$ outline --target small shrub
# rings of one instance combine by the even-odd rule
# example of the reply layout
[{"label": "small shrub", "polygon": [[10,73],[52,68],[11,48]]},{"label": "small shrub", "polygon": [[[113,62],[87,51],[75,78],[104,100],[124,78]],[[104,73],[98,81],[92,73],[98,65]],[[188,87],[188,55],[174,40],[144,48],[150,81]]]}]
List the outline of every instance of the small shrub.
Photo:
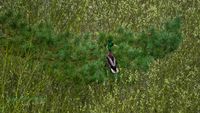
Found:
[{"label": "small shrub", "polygon": [[[170,22],[167,22],[163,28],[163,29],[158,30],[152,27],[144,31],[139,33],[135,33],[130,30],[121,28],[115,31],[107,33],[105,32],[100,33],[95,40],[92,33],[86,33],[78,35],[73,33],[66,32],[60,33],[56,33],[53,28],[50,22],[41,22],[32,26],[29,26],[21,14],[14,14],[11,12],[6,12],[5,14],[1,15],[0,20],[6,22],[0,23],[7,29],[11,32],[12,37],[11,40],[6,39],[9,45],[12,45],[16,53],[20,53],[24,56],[27,52],[33,55],[32,59],[37,59],[43,63],[45,67],[47,66],[61,73],[60,77],[66,78],[73,81],[76,81],[77,83],[95,81],[102,81],[106,80],[108,76],[106,74],[108,69],[105,68],[107,51],[106,45],[108,39],[112,39],[115,45],[117,45],[113,47],[113,52],[117,60],[119,67],[123,68],[120,73],[126,73],[127,70],[132,69],[137,69],[141,71],[147,71],[152,61],[157,59],[162,58],[172,51],[176,50],[181,41],[181,35],[179,31],[180,27],[180,19],[177,18]],[[34,54],[38,53],[42,53],[42,55],[36,58],[34,58]]]}]

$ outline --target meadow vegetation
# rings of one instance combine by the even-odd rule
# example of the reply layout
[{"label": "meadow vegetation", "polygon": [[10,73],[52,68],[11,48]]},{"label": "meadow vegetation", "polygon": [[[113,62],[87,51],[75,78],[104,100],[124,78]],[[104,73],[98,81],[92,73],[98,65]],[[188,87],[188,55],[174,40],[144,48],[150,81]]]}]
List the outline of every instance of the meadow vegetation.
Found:
[{"label": "meadow vegetation", "polygon": [[[108,0],[95,1],[85,0],[69,0],[65,1],[59,0],[20,0],[16,1],[10,0],[2,0],[0,3],[0,100],[0,112],[5,113],[69,113],[134,113],[200,113],[200,38],[199,34],[200,30],[200,2],[196,0],[191,1],[187,0],[180,1],[168,0],[148,0],[146,1],[134,0],[112,1]],[[117,59],[120,70],[119,74],[113,75],[105,65],[105,57],[107,53],[106,44],[107,39],[112,39],[114,42],[113,52]]]}]

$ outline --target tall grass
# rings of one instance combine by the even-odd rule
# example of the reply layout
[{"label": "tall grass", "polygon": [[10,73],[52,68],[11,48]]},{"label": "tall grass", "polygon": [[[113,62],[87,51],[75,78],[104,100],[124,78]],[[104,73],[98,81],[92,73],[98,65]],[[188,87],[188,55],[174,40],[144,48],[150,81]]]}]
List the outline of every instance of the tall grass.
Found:
[{"label": "tall grass", "polygon": [[[79,0],[76,1],[72,0],[65,1],[59,0],[47,0],[43,1],[37,0],[20,0],[16,1],[10,0],[6,0],[0,1],[0,13],[10,9],[25,14],[24,18],[27,22],[29,26],[37,27],[43,22],[52,23],[55,33],[68,32],[78,33],[91,32],[98,34],[103,31],[107,32],[112,31],[120,26],[131,29],[133,31],[141,31],[154,24],[158,29],[165,21],[179,15],[182,19],[182,34],[184,34],[184,40],[180,47],[174,52],[151,64],[150,69],[147,73],[133,70],[127,70],[119,80],[112,79],[102,84],[94,83],[80,85],[70,81],[66,78],[60,77],[63,73],[57,70],[53,70],[44,64],[46,54],[45,51],[37,51],[33,54],[27,52],[21,53],[18,49],[20,45],[6,45],[3,41],[4,38],[12,39],[13,33],[6,27],[0,24],[0,58],[0,111],[3,113],[18,113],[34,112],[43,113],[47,112],[58,113],[62,112],[77,113],[85,112],[100,113],[104,112],[119,113],[166,113],[170,112],[191,113],[196,113],[200,112],[200,57],[200,38],[199,34],[200,28],[200,19],[199,12],[200,2],[196,0],[191,1],[187,0],[183,1],[164,0],[146,1],[130,1],[132,0],[116,1],[103,0],[99,1]],[[46,47],[45,44],[39,48]],[[38,59],[42,56],[42,61]]]}]

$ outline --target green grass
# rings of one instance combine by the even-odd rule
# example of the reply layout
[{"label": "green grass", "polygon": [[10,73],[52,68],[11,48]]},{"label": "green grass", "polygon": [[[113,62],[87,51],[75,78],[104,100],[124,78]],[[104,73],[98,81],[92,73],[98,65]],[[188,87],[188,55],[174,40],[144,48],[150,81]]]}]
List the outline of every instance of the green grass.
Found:
[{"label": "green grass", "polygon": [[[83,113],[111,113],[172,113],[196,113],[200,112],[200,50],[200,38],[199,34],[200,28],[200,21],[199,10],[200,2],[196,0],[179,2],[170,0],[138,1],[125,0],[120,2],[107,0],[97,1],[91,1],[87,0],[77,1],[71,0],[64,2],[56,0],[50,1],[31,1],[20,0],[16,1],[9,0],[0,2],[0,12],[1,14],[9,10],[16,11],[12,13],[17,17],[21,16],[16,14],[22,14],[23,19],[14,24],[15,19],[11,18],[6,19],[10,24],[0,24],[0,111],[3,113],[50,113]],[[117,80],[110,77],[106,82],[100,83],[95,82],[78,84],[82,76],[88,76],[88,71],[93,74],[108,76],[103,73],[99,74],[102,67],[97,65],[102,65],[105,53],[106,55],[106,50],[102,49],[94,49],[92,42],[96,43],[97,37],[103,35],[101,32],[108,32],[112,35],[118,27],[122,27],[131,31],[136,32],[146,31],[149,26],[154,26],[159,31],[163,29],[161,25],[177,16],[181,17],[182,21],[181,32],[184,39],[180,46],[174,51],[168,54],[161,59],[157,59],[151,63],[148,72],[138,71],[132,63],[130,67],[122,67],[121,77]],[[78,65],[86,65],[99,67],[91,71],[90,68],[82,68],[76,73],[73,66]],[[123,58],[119,51],[113,51],[122,58],[124,64],[129,63],[130,59]],[[98,61],[100,64],[94,62],[96,51],[102,55]],[[91,58],[85,58],[81,50],[90,48],[86,51],[87,56],[93,56]],[[120,50],[120,39],[114,50]],[[104,48],[101,42],[98,48]],[[69,78],[70,74],[76,76],[73,78]],[[66,65],[65,64],[69,62],[74,65]],[[32,28],[30,33],[28,28]],[[81,40],[83,37],[87,41]],[[81,55],[79,57],[69,57]],[[88,59],[93,63],[88,63]],[[67,46],[73,43],[73,46]],[[50,23],[48,24],[40,24],[42,23]],[[80,60],[85,62],[77,62]],[[131,40],[126,41],[131,43]]]}]

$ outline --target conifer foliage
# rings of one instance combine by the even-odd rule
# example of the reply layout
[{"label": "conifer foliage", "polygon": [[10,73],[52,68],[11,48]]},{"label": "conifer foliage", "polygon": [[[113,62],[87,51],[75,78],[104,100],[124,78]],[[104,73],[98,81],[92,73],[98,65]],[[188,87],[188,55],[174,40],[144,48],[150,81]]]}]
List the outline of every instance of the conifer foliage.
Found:
[{"label": "conifer foliage", "polygon": [[119,29],[109,33],[102,32],[77,34],[66,31],[67,32],[55,32],[50,22],[43,21],[39,23],[34,24],[29,24],[27,20],[25,19],[23,14],[19,13],[13,13],[13,11],[8,11],[0,13],[0,27],[3,28],[0,35],[0,48],[3,50],[9,49],[13,50],[12,55],[17,55],[21,57],[27,56],[31,56],[31,61],[38,61],[43,64],[41,68],[45,70],[48,69],[55,73],[59,73],[60,77],[56,77],[61,80],[73,81],[78,83],[83,82],[100,81],[104,81],[113,76],[108,70],[106,66],[105,68],[107,50],[105,46],[107,40],[112,38],[115,46],[112,48],[118,63],[120,70],[120,74],[122,74],[132,70],[148,71],[150,64],[155,60],[163,57],[177,49],[182,39],[180,31],[181,20],[180,18],[176,18],[173,20],[166,23],[161,29],[157,29],[153,27],[138,33],[132,31],[132,30],[120,28]]}]

